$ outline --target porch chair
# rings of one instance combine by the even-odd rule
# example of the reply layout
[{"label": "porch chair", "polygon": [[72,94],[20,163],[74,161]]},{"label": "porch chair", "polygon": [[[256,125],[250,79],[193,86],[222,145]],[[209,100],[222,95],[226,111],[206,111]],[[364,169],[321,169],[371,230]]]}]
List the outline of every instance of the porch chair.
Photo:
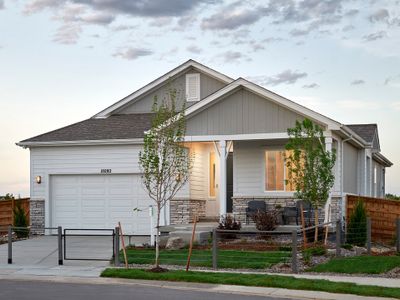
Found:
[{"label": "porch chair", "polygon": [[253,200],[248,202],[248,206],[246,209],[246,224],[248,225],[250,220],[254,214],[258,212],[258,211],[263,212],[265,212],[267,208],[267,206],[265,202],[263,201],[257,200]]}]

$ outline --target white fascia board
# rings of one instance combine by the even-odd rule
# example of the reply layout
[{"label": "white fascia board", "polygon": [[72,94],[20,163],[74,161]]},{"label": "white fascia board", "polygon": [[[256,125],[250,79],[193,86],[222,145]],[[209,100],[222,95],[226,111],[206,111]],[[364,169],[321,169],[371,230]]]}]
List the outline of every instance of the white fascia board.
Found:
[{"label": "white fascia board", "polygon": [[190,67],[193,67],[208,75],[217,79],[227,84],[232,83],[233,79],[225,75],[207,67],[193,60],[190,60],[174,69],[153,81],[131,94],[98,113],[91,118],[104,118],[108,117],[111,113],[129,103],[134,99],[139,97],[147,93],[158,86],[165,82],[170,78],[176,76]]},{"label": "white fascia board", "polygon": [[46,147],[69,146],[74,146],[107,145],[113,145],[136,144],[144,144],[143,138],[138,138],[136,139],[118,139],[96,140],[92,140],[70,141],[60,141],[38,142],[22,142],[16,143],[16,145],[24,148],[39,147]]},{"label": "white fascia board", "polygon": [[187,142],[200,142],[219,141],[223,140],[228,141],[255,140],[269,140],[284,139],[288,139],[289,137],[287,133],[286,132],[283,132],[279,133],[266,133],[246,134],[224,135],[214,135],[192,136],[185,136],[184,141]]},{"label": "white fascia board", "polygon": [[231,83],[227,86],[223,88],[206,98],[192,106],[187,109],[185,115],[188,116],[205,106],[214,101],[238,87],[241,86],[281,106],[285,107],[290,110],[300,114],[306,117],[319,122],[326,125],[328,130],[339,130],[342,124],[333,120],[314,111],[283,97],[257,85],[246,80],[242,78],[239,78]]},{"label": "white fascia board", "polygon": [[372,154],[373,159],[377,160],[378,162],[382,164],[386,167],[390,167],[394,164],[382,154],[380,152],[376,152]]}]

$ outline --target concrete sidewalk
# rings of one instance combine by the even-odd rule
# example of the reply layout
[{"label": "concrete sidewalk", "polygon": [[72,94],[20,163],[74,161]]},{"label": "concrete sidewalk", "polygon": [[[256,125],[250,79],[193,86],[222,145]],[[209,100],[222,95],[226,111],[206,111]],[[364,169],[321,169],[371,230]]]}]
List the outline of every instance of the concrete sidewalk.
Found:
[{"label": "concrete sidewalk", "polygon": [[310,299],[333,300],[376,300],[391,299],[393,298],[372,297],[368,297],[346,294],[338,294],[322,292],[284,289],[275,288],[253,287],[230,285],[221,285],[197,283],[181,282],[152,281],[146,280],[119,279],[109,278],[66,277],[52,276],[16,276],[12,275],[8,276],[4,275],[0,275],[0,280],[2,279],[24,281],[42,281],[49,282],[66,283],[102,285],[122,285],[141,286],[163,288],[175,290],[198,291],[205,291],[225,294],[246,295],[250,295],[268,297],[274,297],[294,299]]}]

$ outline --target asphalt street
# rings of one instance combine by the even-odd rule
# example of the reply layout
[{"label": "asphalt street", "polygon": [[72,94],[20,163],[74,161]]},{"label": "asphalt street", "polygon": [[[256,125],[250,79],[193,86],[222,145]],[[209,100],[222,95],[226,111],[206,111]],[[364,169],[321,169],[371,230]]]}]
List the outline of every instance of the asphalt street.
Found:
[{"label": "asphalt street", "polygon": [[196,300],[255,300],[267,299],[268,300],[279,300],[282,298],[264,297],[249,295],[211,292],[207,291],[201,291],[185,290],[161,287],[134,285],[123,285],[91,284],[62,283],[35,281],[6,280],[0,280],[0,300],[65,300],[69,299],[78,300],[125,300],[129,299],[146,300],[171,300],[175,299]]}]

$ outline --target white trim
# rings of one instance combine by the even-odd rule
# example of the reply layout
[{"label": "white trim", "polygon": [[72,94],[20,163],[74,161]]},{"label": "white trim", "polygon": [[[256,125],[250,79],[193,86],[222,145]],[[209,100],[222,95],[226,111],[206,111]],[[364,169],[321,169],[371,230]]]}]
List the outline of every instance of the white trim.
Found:
[{"label": "white trim", "polygon": [[184,141],[187,142],[204,142],[220,140],[228,140],[232,141],[247,140],[257,140],[280,139],[288,139],[289,137],[287,133],[285,132],[281,132],[283,133],[266,133],[246,134],[224,135],[214,135],[192,136],[185,136]]},{"label": "white trim", "polygon": [[225,75],[203,65],[191,59],[186,62],[153,81],[131,94],[96,114],[92,118],[105,118],[111,114],[115,111],[126,105],[133,100],[147,93],[156,87],[170,79],[172,77],[174,77],[183,72],[188,68],[193,67],[206,74],[223,82],[227,84],[232,83],[233,79]]},{"label": "white trim", "polygon": [[199,102],[190,107],[185,111],[185,115],[188,116],[207,105],[217,100],[228,93],[239,87],[243,87],[269,100],[287,108],[288,109],[314,120],[326,125],[329,130],[339,130],[341,127],[343,125],[331,119],[305,107],[294,102],[257,85],[242,78],[239,78],[223,88]]},{"label": "white trim", "polygon": [[116,139],[94,140],[89,140],[67,141],[60,141],[38,142],[20,142],[15,144],[24,148],[35,147],[60,146],[74,146],[97,145],[113,145],[136,144],[144,144],[143,138],[136,138],[134,139]]}]

